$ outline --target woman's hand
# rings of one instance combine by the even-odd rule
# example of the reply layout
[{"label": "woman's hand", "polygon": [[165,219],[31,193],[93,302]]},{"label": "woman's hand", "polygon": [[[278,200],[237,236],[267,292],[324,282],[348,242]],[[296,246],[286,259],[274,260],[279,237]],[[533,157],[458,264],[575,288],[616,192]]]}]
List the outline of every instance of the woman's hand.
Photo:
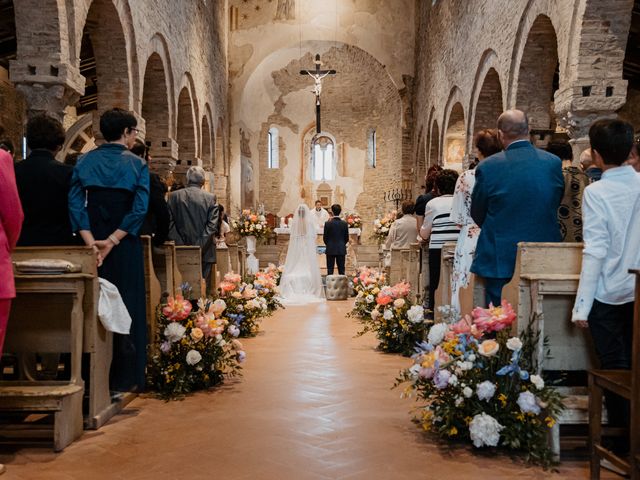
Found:
[{"label": "woman's hand", "polygon": [[103,258],[97,245],[95,245],[95,241],[91,246],[94,252],[95,254],[96,252],[97,267],[98,267],[102,266],[103,260]]},{"label": "woman's hand", "polygon": [[94,246],[98,248],[99,256],[101,259],[100,264],[104,261],[111,251],[114,246],[113,242],[108,239],[104,240],[99,240],[95,242]]}]

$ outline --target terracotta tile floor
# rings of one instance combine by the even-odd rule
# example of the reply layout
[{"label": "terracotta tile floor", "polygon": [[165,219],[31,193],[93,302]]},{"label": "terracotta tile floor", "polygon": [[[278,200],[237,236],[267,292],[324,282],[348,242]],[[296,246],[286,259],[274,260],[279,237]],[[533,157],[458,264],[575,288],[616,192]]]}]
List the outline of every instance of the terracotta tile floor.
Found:
[{"label": "terracotta tile floor", "polygon": [[465,448],[447,449],[420,433],[410,420],[412,401],[399,398],[400,391],[390,389],[397,372],[408,364],[406,358],[374,352],[375,339],[370,335],[355,340],[356,322],[345,317],[351,302],[334,302],[306,307],[291,307],[264,322],[264,332],[256,338],[245,341],[248,357],[243,378],[208,393],[199,393],[183,401],[167,403],[150,398],[139,398],[122,414],[98,431],[90,431],[59,455],[45,448],[20,450],[9,454],[0,454],[0,462],[7,464],[7,472],[1,479],[93,480],[110,479],[142,480],[147,479],[310,479],[446,479],[581,478],[588,478],[587,462],[564,463],[558,473],[552,474],[516,462],[508,457],[476,454]]}]

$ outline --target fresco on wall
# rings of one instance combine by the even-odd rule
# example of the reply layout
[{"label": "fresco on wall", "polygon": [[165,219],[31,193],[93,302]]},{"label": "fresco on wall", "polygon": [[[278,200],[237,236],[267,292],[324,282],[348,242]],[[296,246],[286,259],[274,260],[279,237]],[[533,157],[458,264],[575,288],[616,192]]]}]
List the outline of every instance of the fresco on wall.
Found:
[{"label": "fresco on wall", "polygon": [[251,156],[251,151],[249,143],[250,139],[250,135],[245,134],[244,130],[240,128],[241,144],[241,177],[242,181],[241,186],[241,200],[242,208],[253,208],[255,204],[255,190],[254,171]]}]

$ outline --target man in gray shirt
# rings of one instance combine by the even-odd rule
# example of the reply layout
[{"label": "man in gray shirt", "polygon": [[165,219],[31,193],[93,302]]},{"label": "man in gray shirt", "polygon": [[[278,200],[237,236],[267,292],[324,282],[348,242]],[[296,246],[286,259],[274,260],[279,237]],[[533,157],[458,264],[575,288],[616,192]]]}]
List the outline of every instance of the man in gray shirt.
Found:
[{"label": "man in gray shirt", "polygon": [[179,245],[200,246],[202,255],[202,272],[207,284],[207,291],[210,287],[212,266],[216,261],[215,238],[218,234],[219,212],[216,196],[203,190],[205,179],[205,173],[202,167],[192,165],[186,173],[187,187],[171,194],[168,200],[168,206],[170,214],[170,225],[169,238]]}]

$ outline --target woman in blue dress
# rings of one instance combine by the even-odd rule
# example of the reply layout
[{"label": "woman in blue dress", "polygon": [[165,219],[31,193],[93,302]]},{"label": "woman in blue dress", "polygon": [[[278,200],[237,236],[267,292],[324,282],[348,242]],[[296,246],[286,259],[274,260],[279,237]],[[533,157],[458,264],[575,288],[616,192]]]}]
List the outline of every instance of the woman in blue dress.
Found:
[{"label": "woman in blue dress", "polygon": [[147,164],[139,157],[130,152],[138,132],[136,119],[130,112],[114,108],[101,115],[100,130],[106,142],[80,158],[73,172],[69,197],[70,217],[74,231],[79,232],[86,245],[93,247],[99,256],[98,274],[116,286],[132,319],[130,335],[114,334],[113,358],[110,373],[110,386],[112,391],[123,392],[144,389],[147,346],[143,252],[138,234],[147,213],[149,194],[149,174]]}]

